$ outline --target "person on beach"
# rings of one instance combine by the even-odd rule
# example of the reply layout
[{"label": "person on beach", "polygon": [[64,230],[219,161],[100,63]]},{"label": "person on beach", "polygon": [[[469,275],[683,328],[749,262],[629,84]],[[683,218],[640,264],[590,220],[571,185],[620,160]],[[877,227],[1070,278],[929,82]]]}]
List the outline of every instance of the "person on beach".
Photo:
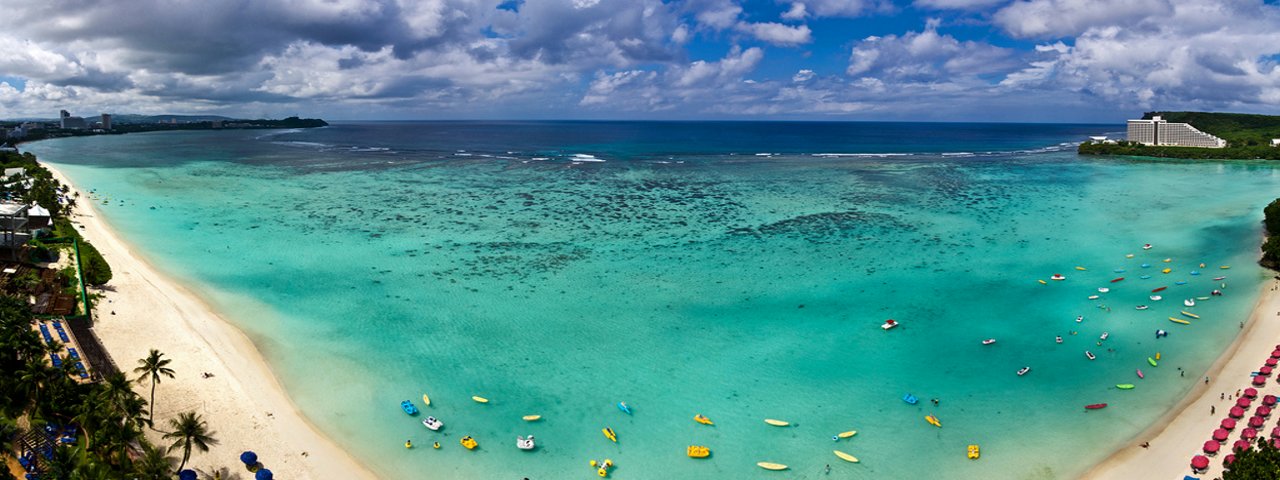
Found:
[{"label": "person on beach", "polygon": [[1212,405],[1211,406],[1211,415],[1214,415],[1216,412],[1216,407]]},{"label": "person on beach", "polygon": [[1209,384],[1209,377],[1207,376],[1206,375],[1204,383],[1207,385]]}]

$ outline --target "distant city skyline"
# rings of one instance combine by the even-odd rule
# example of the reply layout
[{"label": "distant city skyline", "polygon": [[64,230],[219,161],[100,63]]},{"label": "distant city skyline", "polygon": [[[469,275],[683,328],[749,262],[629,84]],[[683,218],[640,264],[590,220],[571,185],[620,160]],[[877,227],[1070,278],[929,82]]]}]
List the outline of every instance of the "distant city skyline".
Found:
[{"label": "distant city skyline", "polygon": [[157,0],[82,2],[56,0],[7,5],[0,40],[0,118],[51,118],[61,109],[90,113],[187,114],[252,118],[297,116],[336,119],[531,119],[1005,121],[1119,123],[1149,110],[1193,110],[1280,113],[1280,7],[1272,0],[921,0],[893,2],[877,0],[505,0],[299,0],[288,2],[164,2]]}]

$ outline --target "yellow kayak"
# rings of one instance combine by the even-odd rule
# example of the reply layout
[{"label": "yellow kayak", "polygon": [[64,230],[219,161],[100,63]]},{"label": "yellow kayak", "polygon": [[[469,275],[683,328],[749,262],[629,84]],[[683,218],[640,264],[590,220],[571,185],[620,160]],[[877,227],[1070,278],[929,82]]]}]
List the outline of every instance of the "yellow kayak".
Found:
[{"label": "yellow kayak", "polygon": [[1043,280],[1037,280],[1040,284],[1044,285],[1048,285],[1046,284],[1048,283]]},{"label": "yellow kayak", "polygon": [[698,423],[706,425],[715,425],[709,418],[705,416],[700,414],[696,414],[693,419]]},{"label": "yellow kayak", "polygon": [[1087,269],[1085,267],[1081,266],[1076,266],[1075,269],[1081,271],[1086,271]]},{"label": "yellow kayak", "polygon": [[489,403],[489,400],[486,398],[478,396],[472,396],[473,401],[480,403]]},{"label": "yellow kayak", "polygon": [[853,436],[856,435],[857,431],[848,431],[840,433],[837,436],[840,438],[848,438]]},{"label": "yellow kayak", "polygon": [[1221,269],[1229,269],[1232,268],[1228,265],[1224,265],[1219,267]]},{"label": "yellow kayak", "polygon": [[1185,316],[1196,319],[1199,319],[1200,317],[1199,315],[1195,314],[1185,311],[1181,311],[1180,313]]},{"label": "yellow kayak", "polygon": [[773,419],[765,419],[764,422],[770,425],[782,427],[789,426],[789,422]]},{"label": "yellow kayak", "polygon": [[833,450],[833,453],[838,457],[848,462],[853,463],[857,463],[860,461],[855,457],[847,453],[837,450]]},{"label": "yellow kayak", "polygon": [[526,415],[521,418],[525,421],[530,422],[532,422],[537,421],[541,419],[541,415]]},{"label": "yellow kayak", "polygon": [[430,400],[427,394],[423,393],[422,398],[424,406],[429,406],[430,404]]},{"label": "yellow kayak", "polygon": [[925,418],[927,422],[935,426],[940,428],[942,426],[939,420],[936,416],[932,415],[927,415]]},{"label": "yellow kayak", "polygon": [[1173,322],[1181,324],[1188,325],[1190,324],[1190,322],[1186,320],[1173,317],[1169,317],[1169,320]]},{"label": "yellow kayak", "polygon": [[616,443],[617,439],[616,433],[610,428],[607,427],[602,429],[602,431],[605,437]]},{"label": "yellow kayak", "polygon": [[1165,274],[1171,273],[1171,268],[1166,268],[1161,271],[1161,272]]},{"label": "yellow kayak", "polygon": [[776,471],[785,470],[789,468],[787,465],[775,463],[767,462],[758,462],[757,465],[762,468],[768,470],[772,470]]}]

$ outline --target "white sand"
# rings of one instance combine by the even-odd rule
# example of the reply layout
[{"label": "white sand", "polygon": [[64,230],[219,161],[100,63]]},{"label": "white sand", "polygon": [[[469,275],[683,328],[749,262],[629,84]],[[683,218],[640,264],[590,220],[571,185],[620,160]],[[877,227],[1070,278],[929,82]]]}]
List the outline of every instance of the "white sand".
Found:
[{"label": "white sand", "polygon": [[[1280,282],[1273,280],[1264,284],[1262,293],[1242,333],[1205,374],[1199,375],[1197,385],[1171,412],[1168,422],[1161,421],[1138,436],[1133,441],[1087,473],[1083,478],[1096,479],[1133,479],[1144,478],[1181,479],[1185,474],[1205,479],[1220,478],[1223,472],[1222,461],[1246,425],[1241,421],[1218,454],[1210,457],[1210,469],[1201,475],[1193,473],[1189,465],[1191,458],[1201,452],[1204,442],[1208,441],[1235,402],[1231,395],[1251,386],[1249,374],[1261,367],[1280,340],[1280,291],[1273,290]],[[1265,394],[1280,395],[1280,387],[1275,380],[1278,373],[1272,375],[1265,386],[1258,388],[1259,395],[1242,420],[1248,420]],[[1260,437],[1268,436],[1280,417],[1278,410],[1258,432]],[[1209,386],[1202,383],[1205,375],[1210,377]],[[1142,442],[1150,442],[1150,448],[1139,447]],[[1223,392],[1229,396],[1225,401],[1218,398]],[[1206,321],[1238,322],[1232,319]],[[1216,414],[1210,414],[1210,406],[1216,407]]]},{"label": "white sand", "polygon": [[[170,419],[185,411],[197,411],[208,424],[218,442],[208,453],[193,452],[189,467],[211,473],[225,467],[229,473],[241,473],[240,478],[251,478],[238,460],[242,450],[256,451],[263,466],[272,470],[281,479],[374,479],[374,475],[314,428],[295,408],[248,337],[218,316],[208,305],[177,283],[165,277],[140,258],[100,219],[89,198],[82,195],[72,219],[82,233],[104,256],[115,274],[105,289],[93,291],[103,295],[95,311],[95,331],[121,370],[133,377],[132,371],[153,347],[164,353],[177,378],[163,378],[156,390],[155,428],[165,430]],[[147,431],[148,438],[156,445],[167,446],[161,432]],[[147,399],[150,385],[139,385],[136,390]],[[50,167],[59,182],[72,185],[61,173]],[[202,371],[213,374],[212,378],[202,378]]]}]

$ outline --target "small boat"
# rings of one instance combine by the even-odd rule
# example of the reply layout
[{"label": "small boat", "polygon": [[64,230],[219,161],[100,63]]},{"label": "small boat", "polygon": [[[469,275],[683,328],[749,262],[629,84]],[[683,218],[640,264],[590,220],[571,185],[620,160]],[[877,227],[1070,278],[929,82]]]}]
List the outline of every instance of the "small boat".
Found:
[{"label": "small boat", "polygon": [[1156,361],[1157,360],[1161,360],[1161,353],[1159,352],[1157,352],[1154,357]]},{"label": "small boat", "polygon": [[788,469],[787,465],[775,463],[767,462],[758,462],[757,465],[762,468],[768,470],[779,471]]},{"label": "small boat", "polygon": [[409,400],[404,400],[401,404],[402,410],[407,414],[412,416],[416,415],[420,412],[415,405]]},{"label": "small boat", "polygon": [[687,446],[687,456],[691,458],[705,458],[710,455],[710,451],[708,447],[704,446]]},{"label": "small boat", "polygon": [[1206,301],[1210,299],[1212,297],[1206,296],[1200,296],[1194,298],[1198,301]]},{"label": "small boat", "polygon": [[629,408],[625,403],[626,402],[618,402],[617,405],[618,409],[623,412],[629,415],[633,413],[631,411]]},{"label": "small boat", "polygon": [[1103,341],[1107,340],[1109,336],[1109,332],[1103,332],[1100,337],[1100,340],[1104,340]]},{"label": "small boat", "polygon": [[980,459],[980,450],[979,445],[975,444],[970,444],[972,445],[968,445],[968,449],[967,458],[972,459]]},{"label": "small boat", "polygon": [[842,432],[836,435],[836,437],[843,439],[852,437],[852,436],[856,435],[857,431],[853,430],[850,431]]},{"label": "small boat", "polygon": [[1200,273],[1198,270],[1193,270],[1188,273],[1193,276],[1197,276],[1201,274]]},{"label": "small boat", "polygon": [[1228,265],[1223,265],[1218,268],[1225,270],[1225,269],[1229,269],[1232,268]]},{"label": "small boat", "polygon": [[891,329],[899,325],[896,321],[892,319],[888,319],[883,325],[882,323],[882,329],[887,330]]},{"label": "small boat", "polygon": [[602,429],[603,435],[610,440],[616,443],[617,439],[616,432],[608,427]]},{"label": "small boat", "polygon": [[1152,277],[1149,275],[1142,275],[1141,274],[1140,279],[1149,279]]},{"label": "small boat", "polygon": [[1149,307],[1146,305],[1139,305],[1134,308],[1137,310],[1147,310]]},{"label": "small boat", "polygon": [[1113,279],[1109,282],[1113,283],[1116,283],[1124,280],[1126,278],[1122,277],[1118,277],[1118,278]]},{"label": "small boat", "polygon": [[918,398],[910,393],[906,393],[902,398],[904,402],[914,405],[918,403]]},{"label": "small boat", "polygon": [[1148,243],[1141,247],[1145,250],[1150,250],[1152,247],[1152,245]]},{"label": "small boat", "polygon": [[1018,376],[1022,376],[1029,372],[1030,368],[1029,366],[1024,366],[1024,367],[1018,370],[1017,373]]},{"label": "small boat", "polygon": [[1126,270],[1122,268],[1118,268],[1113,270],[1114,273],[1124,273],[1125,271]]},{"label": "small boat", "polygon": [[1165,263],[1169,263],[1173,260],[1171,258],[1167,258],[1162,261]]},{"label": "small boat", "polygon": [[1100,298],[1100,296],[1095,294],[1096,295],[1091,295],[1086,298],[1089,300],[1096,300]]},{"label": "small boat", "polygon": [[1158,364],[1157,360],[1151,357],[1148,357],[1147,362],[1152,366],[1157,368]]},{"label": "small boat", "polygon": [[1180,311],[1181,314],[1188,317],[1196,319],[1199,319],[1200,317],[1199,315],[1185,311]]},{"label": "small boat", "polygon": [[1075,320],[1077,324],[1078,323],[1081,323],[1083,320],[1083,316],[1077,316]]},{"label": "small boat", "polygon": [[1096,358],[1096,356],[1089,351],[1085,351],[1085,356],[1090,360],[1095,360]]},{"label": "small boat", "polygon": [[1175,285],[1184,285],[1188,283],[1185,281],[1180,280],[1178,281],[1174,281]]},{"label": "small boat", "polygon": [[1050,279],[1056,281],[1060,281],[1065,280],[1065,276],[1056,273],[1052,275]]},{"label": "small boat", "polygon": [[928,423],[935,426],[940,428],[942,426],[939,419],[933,415],[928,415],[924,417]]},{"label": "small boat", "polygon": [[764,421],[765,423],[773,426],[784,427],[791,425],[789,422],[775,419],[765,419]]},{"label": "small boat", "polygon": [[1116,388],[1123,390],[1130,390],[1136,387],[1135,386],[1134,384],[1118,384],[1117,383]]},{"label": "small boat", "polygon": [[1083,408],[1092,410],[1095,409],[1101,409],[1106,407],[1108,405],[1105,403],[1100,403],[1096,404],[1093,404],[1087,405]]},{"label": "small boat", "polygon": [[1096,290],[1100,293],[1107,293],[1111,290],[1109,288],[1105,287],[1101,287]]},{"label": "small boat", "polygon": [[460,439],[460,444],[469,450],[475,449],[479,444],[470,436],[466,436]]},{"label": "small boat", "polygon": [[1213,280],[1216,281],[1220,281],[1225,279],[1227,277],[1225,276],[1221,276],[1217,277],[1214,277]]},{"label": "small boat", "polygon": [[1079,271],[1086,271],[1087,269],[1085,267],[1081,266],[1076,266],[1075,269]]},{"label": "small boat", "polygon": [[1145,377],[1141,369],[1136,369],[1137,376],[1141,379],[1144,379]]},{"label": "small boat", "polygon": [[430,429],[434,431],[438,431],[443,426],[443,422],[439,420],[432,416],[429,416],[422,421],[423,425]]},{"label": "small boat", "polygon": [[1166,287],[1168,286],[1163,286],[1152,290],[1151,292],[1154,293],[1160,292],[1168,288]]},{"label": "small boat", "polygon": [[837,450],[833,450],[833,453],[839,458],[848,462],[853,463],[857,463],[860,461],[855,457],[847,453]]},{"label": "small boat", "polygon": [[1162,329],[1158,329],[1155,334],[1157,339],[1168,335],[1168,332]]},{"label": "small boat", "polygon": [[478,403],[489,403],[489,400],[486,398],[478,396],[472,396],[473,401],[477,402]]},{"label": "small boat", "polygon": [[1134,258],[1134,254],[1130,253],[1125,255],[1126,258]]},{"label": "small boat", "polygon": [[1193,299],[1187,299],[1183,302],[1185,306],[1190,307],[1196,306],[1195,305],[1195,300]]},{"label": "small boat", "polygon": [[1063,343],[1063,340],[1061,336],[1057,336],[1055,337],[1056,343],[1060,344]]},{"label": "small boat", "polygon": [[522,417],[523,420],[527,422],[534,422],[539,420],[542,418],[541,415],[535,415],[526,415]]},{"label": "small boat", "polygon": [[995,343],[997,341],[993,338],[991,338],[981,341],[982,345],[990,345]]},{"label": "small boat", "polygon": [[1171,273],[1172,269],[1170,268],[1166,268],[1161,270],[1161,273],[1166,274],[1167,274]]},{"label": "small boat", "polygon": [[1148,263],[1143,263],[1142,265],[1141,263],[1141,268],[1149,268],[1151,265]]},{"label": "small boat", "polygon": [[1048,283],[1041,279],[1036,280],[1041,284],[1044,285],[1048,285],[1046,284]]},{"label": "small boat", "polygon": [[1162,300],[1162,296],[1158,295],[1153,295],[1148,298],[1153,301],[1158,301]]},{"label": "small boat", "polygon": [[431,403],[428,395],[424,393],[422,396],[422,401],[423,399],[424,406],[430,406]]},{"label": "small boat", "polygon": [[696,414],[693,419],[698,423],[706,425],[715,425],[709,418],[705,416],[700,414]]},{"label": "small boat", "polygon": [[536,447],[533,435],[529,435],[527,438],[519,436],[517,438],[516,445],[518,449],[525,450],[532,450]]},{"label": "small boat", "polygon": [[1174,317],[1169,317],[1169,320],[1180,324],[1189,325],[1190,323],[1189,321],[1182,319]]}]

